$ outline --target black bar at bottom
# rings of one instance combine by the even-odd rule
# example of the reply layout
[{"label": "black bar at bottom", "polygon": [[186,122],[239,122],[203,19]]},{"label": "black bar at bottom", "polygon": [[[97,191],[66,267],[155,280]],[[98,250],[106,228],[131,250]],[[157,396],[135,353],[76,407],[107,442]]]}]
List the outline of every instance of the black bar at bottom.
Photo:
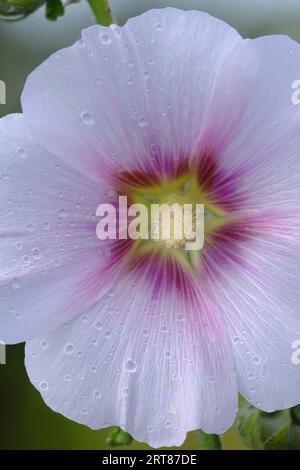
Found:
[{"label": "black bar at bottom", "polygon": [[100,467],[105,468],[112,465],[119,466],[126,468],[138,468],[145,465],[157,467],[163,465],[171,466],[180,465],[187,467],[206,464],[211,462],[230,463],[238,462],[239,466],[244,460],[248,464],[259,462],[265,463],[269,465],[273,462],[277,464],[281,462],[286,465],[290,459],[292,463],[297,459],[299,455],[297,451],[195,451],[185,451],[179,450],[165,451],[161,450],[141,451],[136,450],[122,451],[115,450],[107,451],[100,450],[90,451],[68,451],[34,450],[26,451],[18,450],[14,451],[9,450],[0,452],[1,467],[4,463],[25,465],[28,463],[37,463],[42,469],[42,465],[67,464],[85,466]]}]

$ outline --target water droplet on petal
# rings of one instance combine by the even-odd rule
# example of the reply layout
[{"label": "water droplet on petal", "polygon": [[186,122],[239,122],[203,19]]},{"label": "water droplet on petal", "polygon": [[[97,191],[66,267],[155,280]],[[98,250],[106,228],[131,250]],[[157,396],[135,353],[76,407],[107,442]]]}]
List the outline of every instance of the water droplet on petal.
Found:
[{"label": "water droplet on petal", "polygon": [[89,125],[93,125],[95,123],[94,119],[91,114],[87,112],[83,112],[81,115],[81,120],[82,120],[84,124]]},{"label": "water droplet on petal", "polygon": [[100,39],[101,43],[106,45],[110,43],[111,41],[111,39],[109,35],[105,33],[104,33],[100,35]]},{"label": "water droplet on petal", "polygon": [[137,369],[137,365],[135,361],[131,359],[128,359],[125,364],[125,369],[129,372],[134,373]]},{"label": "water droplet on petal", "polygon": [[19,158],[24,159],[26,158],[27,154],[26,150],[23,148],[19,148],[16,153]]},{"label": "water droplet on petal", "polygon": [[96,322],[95,327],[97,331],[98,329],[98,331],[102,329],[103,328],[103,324],[100,322]]},{"label": "water droplet on petal", "polygon": [[41,254],[39,249],[38,248],[34,248],[32,251],[32,254],[35,259],[39,259],[41,258]]},{"label": "water droplet on petal", "polygon": [[148,127],[147,126],[148,124],[146,118],[144,117],[140,117],[138,120],[138,125],[142,128]]},{"label": "water droplet on petal", "polygon": [[45,381],[41,382],[39,386],[41,387],[39,388],[43,391],[46,391],[48,389],[48,385],[47,382],[43,382]]},{"label": "water droplet on petal", "polygon": [[20,287],[20,283],[19,279],[15,277],[12,281],[12,286],[14,290],[18,290]]},{"label": "water droplet on petal", "polygon": [[66,345],[64,349],[64,352],[69,355],[72,354],[72,353],[74,349],[74,348],[73,344],[70,343]]}]

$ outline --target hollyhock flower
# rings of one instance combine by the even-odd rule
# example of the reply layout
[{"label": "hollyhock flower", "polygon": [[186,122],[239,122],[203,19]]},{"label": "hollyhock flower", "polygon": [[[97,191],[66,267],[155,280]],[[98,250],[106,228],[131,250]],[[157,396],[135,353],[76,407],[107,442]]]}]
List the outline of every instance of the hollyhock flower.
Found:
[{"label": "hollyhock flower", "polygon": [[[299,78],[300,46],[287,37],[274,36],[244,41],[237,32],[223,22],[201,12],[167,9],[151,11],[130,21],[123,27],[92,27],[82,32],[82,38],[72,46],[53,55],[29,76],[22,96],[23,114],[4,117],[0,122],[1,186],[1,339],[8,344],[26,341],[26,366],[30,379],[50,408],[94,429],[117,424],[138,439],[154,446],[182,444],[188,431],[199,428],[209,433],[223,433],[236,419],[238,391],[253,405],[266,411],[288,408],[300,402],[300,369],[291,361],[293,341],[300,338],[299,296],[300,108],[292,103],[292,82]],[[101,202],[113,201],[120,193],[134,201],[183,202],[202,202],[206,209],[204,248],[191,255],[180,242],[166,245],[161,241],[99,240],[96,236],[96,208]]]}]

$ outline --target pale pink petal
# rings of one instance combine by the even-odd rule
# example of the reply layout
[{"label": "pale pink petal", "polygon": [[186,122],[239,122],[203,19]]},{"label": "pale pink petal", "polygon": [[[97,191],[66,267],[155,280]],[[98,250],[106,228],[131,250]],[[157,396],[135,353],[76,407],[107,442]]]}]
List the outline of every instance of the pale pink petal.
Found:
[{"label": "pale pink petal", "polygon": [[[198,307],[192,308],[192,298],[179,297],[175,285],[168,285],[167,279],[161,279],[158,297],[153,294],[153,285],[148,283],[149,278],[129,276],[120,281],[110,293],[97,305],[85,313],[85,321],[77,319],[51,334],[26,344],[26,366],[31,381],[40,391],[47,404],[53,409],[76,421],[97,429],[112,425],[119,425],[140,441],[144,441],[154,447],[166,445],[181,445],[189,430],[201,428],[210,433],[222,433],[233,423],[237,406],[237,391],[231,347],[219,313],[209,299],[199,294]],[[172,289],[165,296],[167,289]]]},{"label": "pale pink petal", "polygon": [[171,158],[178,162],[182,157],[190,156],[205,128],[216,81],[222,82],[222,69],[231,58],[230,53],[238,45],[244,43],[238,33],[223,22],[204,13],[194,11],[186,12],[168,8],[148,12],[141,16],[132,19],[122,28],[114,25],[109,28],[95,26],[83,31],[81,40],[74,45],[52,56],[29,76],[22,97],[23,108],[26,122],[35,138],[45,146],[55,151],[94,178],[106,172],[114,165],[123,169],[144,169],[160,158]]},{"label": "pale pink petal", "polygon": [[62,324],[94,303],[101,295],[106,279],[101,271],[106,258],[103,253],[105,245],[97,239],[95,213],[104,190],[69,167],[64,162],[35,144],[24,128],[22,115],[12,115],[0,120],[0,238],[1,242],[0,259],[0,340],[10,343],[29,339]]},{"label": "pale pink petal", "polygon": [[227,325],[227,329],[232,341],[238,375],[239,391],[253,405],[266,411],[271,411],[288,408],[298,404],[300,399],[300,373],[299,366],[293,358],[295,351],[295,344],[300,338],[300,255],[299,251],[300,233],[300,221],[299,212],[291,215],[282,216],[266,214],[262,217],[248,220],[236,227],[235,233],[236,239],[229,243],[225,236],[216,237],[213,248],[205,252],[205,264],[209,272],[211,292],[224,316]]},{"label": "pale pink petal", "polygon": [[[243,42],[233,53],[223,71],[222,79],[217,83],[212,101],[208,120],[206,124],[206,139],[200,143],[204,148],[208,147],[219,167],[219,172],[228,178],[232,177],[236,187],[226,181],[221,185],[217,194],[219,199],[231,189],[235,189],[232,199],[239,202],[243,211],[250,210],[265,211],[269,209],[287,210],[300,206],[300,191],[299,187],[300,167],[299,155],[300,139],[299,127],[300,123],[300,106],[293,103],[292,96],[296,91],[291,87],[299,75],[300,49],[299,44],[285,36],[269,36]],[[239,57],[241,67],[237,68],[235,60]],[[232,77],[232,85],[230,86],[230,77]]]}]

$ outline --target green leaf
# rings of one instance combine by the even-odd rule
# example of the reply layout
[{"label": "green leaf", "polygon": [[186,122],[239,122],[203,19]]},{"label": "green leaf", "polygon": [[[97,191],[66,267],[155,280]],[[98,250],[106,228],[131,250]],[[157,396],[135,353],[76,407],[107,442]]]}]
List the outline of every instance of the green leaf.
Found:
[{"label": "green leaf", "polygon": [[63,16],[65,11],[64,7],[61,0],[47,0],[46,5],[46,18],[51,21],[56,21],[58,18]]},{"label": "green leaf", "polygon": [[194,432],[200,444],[201,451],[202,450],[222,450],[222,445],[221,440],[219,436],[215,434],[207,434],[201,430],[198,430]]},{"label": "green leaf", "polygon": [[288,448],[291,450],[300,450],[300,405],[297,406],[291,409],[291,415],[292,421],[290,427],[288,439]]},{"label": "green leaf", "polygon": [[290,426],[288,440],[288,450],[300,450],[300,425],[299,425],[294,422],[292,422]]},{"label": "green leaf", "polygon": [[88,0],[88,2],[93,12],[96,19],[97,23],[102,25],[105,26],[109,26],[113,21],[111,11],[109,5],[108,0]]},{"label": "green leaf", "polygon": [[126,445],[127,446],[131,444],[133,440],[132,436],[128,433],[124,431],[119,427],[115,427],[106,440],[107,444],[111,447],[122,446]]},{"label": "green leaf", "polygon": [[259,450],[300,450],[300,406],[285,410],[268,413],[258,410],[246,402],[240,409],[234,427],[242,442],[252,449]]},{"label": "green leaf", "polygon": [[47,0],[0,0],[0,20],[9,21],[16,21],[21,19],[25,17],[40,7]]},{"label": "green leaf", "polygon": [[291,416],[293,420],[296,424],[300,425],[300,405],[298,405],[291,409]]},{"label": "green leaf", "polygon": [[260,412],[260,417],[259,421],[261,438],[263,445],[264,450],[283,450],[287,449],[288,440],[290,423],[290,414],[289,410],[280,411],[271,413]]},{"label": "green leaf", "polygon": [[260,428],[259,421],[260,417],[259,414],[260,412],[249,404],[247,403],[242,405],[240,409],[235,423],[234,428],[241,440],[246,446],[252,449],[262,449],[262,444],[260,432]]},{"label": "green leaf", "polygon": [[27,10],[32,11],[34,10],[43,4],[47,0],[7,0],[7,1],[9,4],[25,8]]}]

